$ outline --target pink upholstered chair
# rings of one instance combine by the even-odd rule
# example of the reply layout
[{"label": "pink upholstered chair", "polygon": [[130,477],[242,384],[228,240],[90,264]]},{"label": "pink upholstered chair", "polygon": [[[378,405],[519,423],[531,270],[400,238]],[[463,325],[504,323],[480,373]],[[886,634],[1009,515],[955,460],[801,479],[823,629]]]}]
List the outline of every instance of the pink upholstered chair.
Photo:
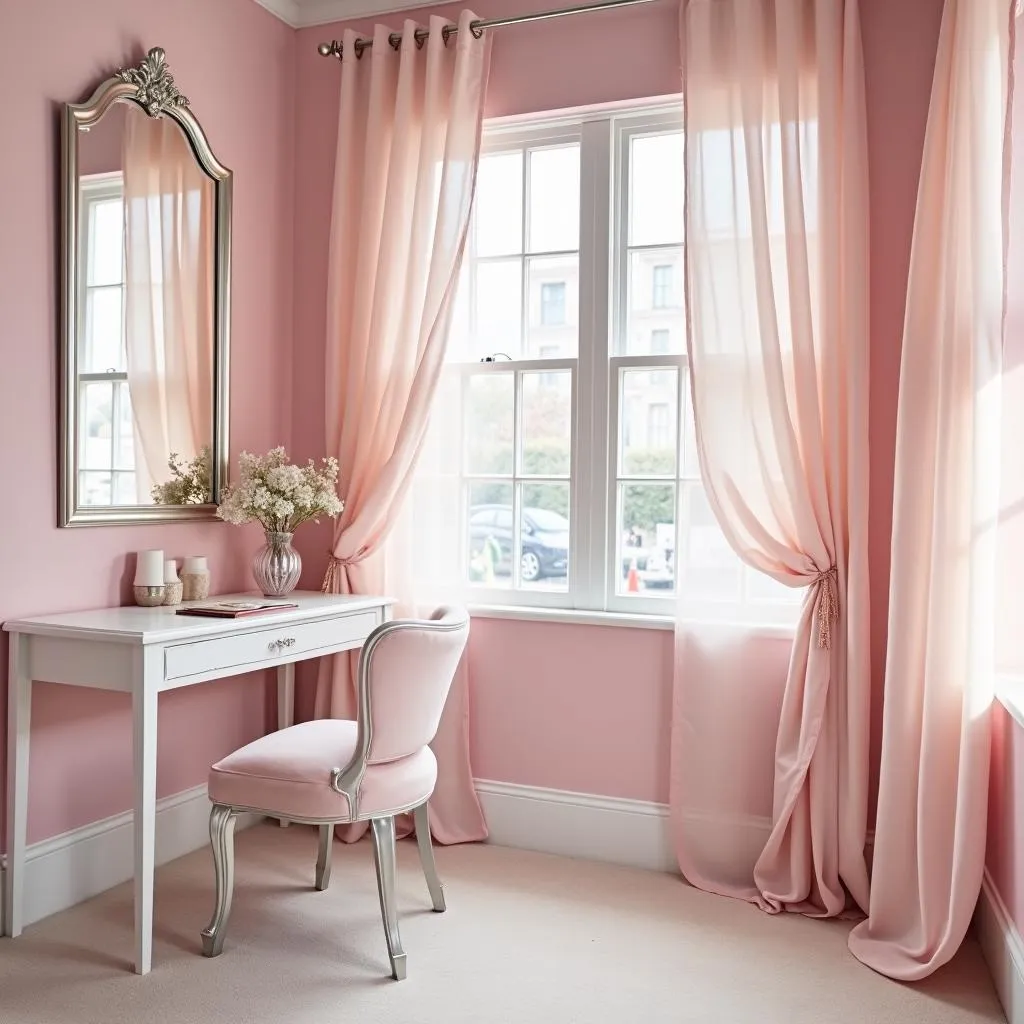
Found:
[{"label": "pink upholstered chair", "polygon": [[329,883],[334,825],[370,820],[380,903],[393,978],[400,980],[406,976],[406,957],[400,940],[395,899],[395,814],[413,811],[420,857],[435,912],[445,911],[445,900],[433,857],[426,805],[436,783],[437,765],[429,744],[437,730],[448,692],[468,637],[469,619],[463,609],[441,608],[428,620],[396,620],[377,627],[368,638],[359,661],[357,722],[331,719],[302,723],[258,739],[213,765],[208,779],[212,807],[210,829],[216,876],[216,900],[212,922],[202,933],[204,956],[220,955],[232,898],[234,866],[234,825],[237,811],[253,811],[280,819],[320,825],[315,889],[324,891]]}]

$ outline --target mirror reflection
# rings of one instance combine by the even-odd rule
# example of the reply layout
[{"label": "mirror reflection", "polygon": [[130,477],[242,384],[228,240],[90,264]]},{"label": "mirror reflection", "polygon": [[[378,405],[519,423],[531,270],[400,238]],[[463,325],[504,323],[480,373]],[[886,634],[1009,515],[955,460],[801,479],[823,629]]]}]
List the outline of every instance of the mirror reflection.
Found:
[{"label": "mirror reflection", "polygon": [[214,437],[215,186],[203,170],[178,122],[166,116],[151,117],[136,103],[115,102],[92,126],[78,128],[78,262],[76,363],[77,367],[77,507],[95,508],[116,506],[204,504],[211,501],[211,455]]}]

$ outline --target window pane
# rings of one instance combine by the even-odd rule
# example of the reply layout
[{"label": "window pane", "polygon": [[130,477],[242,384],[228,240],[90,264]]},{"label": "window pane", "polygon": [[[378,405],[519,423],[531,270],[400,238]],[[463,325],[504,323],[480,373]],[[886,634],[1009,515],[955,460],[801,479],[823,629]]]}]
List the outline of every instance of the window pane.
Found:
[{"label": "window pane", "polygon": [[578,283],[579,279],[578,256],[571,256],[532,258],[528,259],[529,330],[525,358],[571,358],[578,354]]},{"label": "window pane", "polygon": [[471,474],[490,475],[512,475],[514,452],[514,373],[484,373],[471,375],[466,382],[467,389],[465,411],[464,436],[466,440],[466,471]]},{"label": "window pane", "polygon": [[563,326],[566,321],[566,285],[564,281],[541,283],[540,326]]},{"label": "window pane", "polygon": [[96,372],[121,371],[125,370],[125,362],[123,342],[122,299],[123,293],[120,285],[87,289],[86,297],[86,331],[80,371],[85,373]]},{"label": "window pane", "polygon": [[529,153],[529,251],[534,253],[579,249],[579,235],[580,149],[578,145],[536,150]]},{"label": "window pane", "polygon": [[522,179],[523,155],[521,151],[484,155],[480,160],[475,205],[476,256],[512,255],[522,253],[522,205],[523,183]]},{"label": "window pane", "polygon": [[682,595],[687,602],[739,602],[741,598],[742,563],[729,546],[719,527],[701,485],[694,482],[682,483],[680,543],[681,551],[678,567]]},{"label": "window pane", "polygon": [[477,351],[471,329],[471,262],[467,255],[462,264],[454,302],[446,356],[446,362],[455,362],[475,360],[489,353]]},{"label": "window pane", "polygon": [[131,472],[115,472],[114,477],[114,503],[120,505],[134,505],[139,503],[136,488],[135,474]]},{"label": "window pane", "polygon": [[469,582],[487,586],[511,586],[511,575],[513,540],[512,520],[513,498],[513,484],[496,482],[474,482],[468,489],[468,512],[467,516],[468,546],[467,578]]},{"label": "window pane", "polygon": [[522,275],[521,259],[479,263],[476,268],[475,318],[476,322],[474,349],[482,355],[504,354],[518,359],[521,349]]},{"label": "window pane", "polygon": [[627,284],[627,312],[625,337],[618,339],[618,354],[640,355],[647,354],[681,353],[685,351],[685,323],[683,305],[683,256],[681,248],[633,251],[629,256],[629,272]]},{"label": "window pane", "polygon": [[684,157],[682,132],[634,137],[631,141],[629,179],[629,220],[628,245],[635,246],[682,242],[683,238]]},{"label": "window pane", "polygon": [[111,469],[113,450],[112,439],[112,390],[113,386],[109,381],[81,383],[79,394],[79,469]]},{"label": "window pane", "polygon": [[131,470],[135,469],[134,434],[129,389],[127,382],[120,382],[113,385],[115,390],[116,398],[118,431],[114,451],[114,464],[117,469],[126,470]]},{"label": "window pane", "polygon": [[799,605],[806,594],[806,589],[802,587],[788,587],[778,582],[771,577],[760,571],[744,565],[743,571],[745,578],[747,601],[774,605],[782,607]]},{"label": "window pane", "polygon": [[569,476],[571,460],[571,420],[572,414],[571,371],[566,371],[530,372],[522,374],[522,407],[521,474],[526,475],[553,476]]},{"label": "window pane", "polygon": [[100,472],[80,471],[79,476],[79,492],[78,499],[80,504],[87,507],[108,506],[112,503],[111,498],[111,474],[107,472]]},{"label": "window pane", "polygon": [[684,398],[684,412],[682,446],[682,465],[680,469],[680,476],[700,481],[701,473],[696,438],[695,425],[689,379],[686,370],[683,374]]},{"label": "window pane", "polygon": [[123,279],[123,204],[119,198],[94,202],[90,206],[90,220],[89,255],[86,280],[88,285],[105,285],[120,284]]},{"label": "window pane", "polygon": [[569,532],[569,484],[527,483],[521,485],[521,520],[519,558],[519,575],[521,585],[526,589],[567,590]]},{"label": "window pane", "polygon": [[675,505],[675,484],[620,484],[618,507],[618,557],[617,592],[621,594],[645,594],[672,593],[674,589]]},{"label": "window pane", "polygon": [[676,472],[677,422],[677,372],[674,368],[661,370],[623,370],[621,376],[619,415],[619,472],[621,476],[660,477],[674,478]]}]

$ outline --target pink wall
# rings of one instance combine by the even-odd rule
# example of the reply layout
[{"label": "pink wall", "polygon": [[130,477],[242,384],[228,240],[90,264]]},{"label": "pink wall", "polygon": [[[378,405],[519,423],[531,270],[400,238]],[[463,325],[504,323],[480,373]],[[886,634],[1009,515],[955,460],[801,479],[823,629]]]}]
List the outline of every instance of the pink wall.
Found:
[{"label": "pink wall", "polygon": [[1024,932],[1024,810],[1024,726],[997,702],[993,712],[993,743],[992,747],[986,863],[989,874],[1019,931]]},{"label": "pink wall", "polygon": [[[499,780],[664,801],[667,794],[671,645],[666,634],[655,631],[477,619],[471,642],[474,689],[473,734],[477,775]],[[871,539],[873,659],[876,722],[879,726],[886,637],[893,456],[900,345],[913,214],[942,0],[862,0],[870,149],[872,297]],[[572,106],[678,93],[677,4],[666,0],[648,6],[495,31],[487,107],[488,116],[547,111]],[[333,158],[332,128],[337,117],[338,67],[316,54],[316,43],[342,34],[344,24],[302,30],[298,34],[298,92],[304,99],[297,116],[296,227],[297,246],[294,446],[301,456],[320,454],[323,444],[322,378],[327,238]],[[782,680],[775,676],[751,682],[751,710],[770,737],[774,732]],[[482,0],[473,7],[483,18],[551,7],[549,0]],[[318,579],[327,537],[304,538],[308,585]],[[770,741],[750,766],[752,779],[771,772]],[[769,814],[771,801],[763,787],[751,785],[748,792],[761,794],[749,813]],[[451,16],[456,6],[411,12],[419,22],[435,11]],[[394,14],[384,20],[397,27],[406,15]],[[878,727],[872,740],[877,764]],[[370,20],[353,23],[366,31]]]},{"label": "pink wall", "polygon": [[[128,599],[128,551],[161,546],[170,557],[203,552],[211,557],[216,591],[247,585],[246,560],[258,537],[221,524],[58,530],[56,520],[57,189],[59,104],[84,99],[114,68],[136,62],[149,46],[164,46],[177,83],[192,101],[220,159],[235,171],[232,330],[232,448],[265,448],[288,438],[291,420],[293,132],[296,34],[250,0],[89,0],[39,0],[30,4],[5,4],[0,20],[0,93],[13,98],[5,109],[4,130],[9,144],[0,163],[0,474],[5,492],[0,519],[0,620],[53,611],[109,605]],[[127,700],[117,695],[40,685],[33,704],[29,838],[34,841],[130,807],[130,714]],[[259,675],[180,691],[161,699],[159,790],[162,795],[201,783],[212,760],[263,730],[268,689]],[[6,709],[7,636],[0,643],[0,700]],[[0,735],[0,765],[5,764],[3,731]]]},{"label": "pink wall", "polygon": [[116,104],[86,133],[80,133],[78,152],[78,173],[83,176],[122,170],[122,158],[123,136],[126,121],[125,114],[128,108],[125,104]]}]

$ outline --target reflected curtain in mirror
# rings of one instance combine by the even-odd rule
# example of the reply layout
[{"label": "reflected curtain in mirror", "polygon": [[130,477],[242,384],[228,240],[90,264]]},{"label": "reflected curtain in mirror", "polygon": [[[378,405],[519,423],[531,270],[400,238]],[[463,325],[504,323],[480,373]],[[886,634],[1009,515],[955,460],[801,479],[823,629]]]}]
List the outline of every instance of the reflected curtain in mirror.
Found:
[{"label": "reflected curtain in mirror", "polygon": [[210,446],[213,426],[213,276],[210,264],[214,232],[214,185],[197,163],[190,146],[177,124],[167,118],[151,118],[139,108],[127,110],[123,147],[125,239],[125,281],[126,363],[136,442],[138,501],[149,502],[153,486],[166,478],[168,454],[190,462]]}]

